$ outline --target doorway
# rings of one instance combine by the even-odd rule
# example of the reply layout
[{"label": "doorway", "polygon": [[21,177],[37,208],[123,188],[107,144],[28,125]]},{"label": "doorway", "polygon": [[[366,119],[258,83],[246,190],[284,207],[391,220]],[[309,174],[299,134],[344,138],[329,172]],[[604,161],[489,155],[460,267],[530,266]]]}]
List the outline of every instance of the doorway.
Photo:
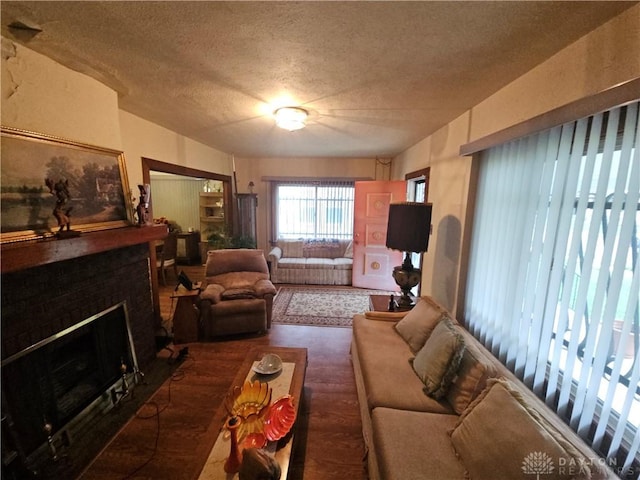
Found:
[{"label": "doorway", "polygon": [[[232,200],[231,176],[214,173],[159,161],[148,158],[142,156],[142,173],[143,183],[152,185],[152,176],[178,179],[183,180],[185,184],[194,182],[202,187],[202,196],[206,198],[202,202],[194,195],[192,201],[195,205],[185,210],[198,211],[197,215],[193,212],[190,217],[180,217],[186,219],[179,222],[167,217],[169,228],[177,228],[182,235],[188,236],[192,233],[199,236],[199,246],[197,254],[200,263],[204,262],[206,258],[202,259],[202,252],[207,250],[201,246],[207,243],[207,235],[206,231],[210,223],[205,217],[211,216],[205,206],[213,192],[217,198],[215,203],[220,203],[226,207],[224,216],[215,215],[221,222],[221,228],[227,230],[231,229],[231,222],[234,212],[234,206]],[[157,270],[156,262],[157,258],[155,246],[150,244],[150,261],[153,297],[155,324],[160,326],[163,320],[160,313],[160,305]],[[151,218],[158,219],[164,216],[163,212],[154,210],[154,190],[152,186],[149,208]],[[189,228],[193,229],[193,232],[189,232]]]},{"label": "doorway", "polygon": [[[167,163],[143,157],[142,162],[143,183],[152,185],[152,176],[156,180],[162,177],[168,178],[178,181],[193,182],[203,189],[200,193],[216,193],[221,198],[225,213],[224,222],[227,229],[231,226],[234,212],[234,206],[232,201],[231,176],[219,174]],[[181,230],[187,231],[190,227],[194,230],[201,231],[201,236],[206,228],[205,224],[200,222],[200,218],[208,216],[208,211],[199,212],[200,203],[193,194],[193,209],[188,209],[195,213],[180,214],[180,218],[184,218],[183,225],[176,221],[177,227]],[[154,211],[154,191],[152,187],[151,191],[150,212],[153,218],[158,218],[164,215],[162,211]],[[184,187],[184,195],[192,195],[187,192],[194,188]],[[206,239],[206,237],[201,237],[201,241]]]}]

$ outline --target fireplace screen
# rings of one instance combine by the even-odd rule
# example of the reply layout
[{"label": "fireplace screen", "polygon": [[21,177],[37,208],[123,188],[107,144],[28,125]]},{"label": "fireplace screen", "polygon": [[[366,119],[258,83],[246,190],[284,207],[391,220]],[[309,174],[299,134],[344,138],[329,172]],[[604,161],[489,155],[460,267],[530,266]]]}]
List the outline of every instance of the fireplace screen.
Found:
[{"label": "fireplace screen", "polygon": [[126,302],[122,302],[68,329],[37,343],[2,362],[2,378],[3,416],[10,415],[12,422],[11,434],[16,445],[28,456],[47,440],[47,434],[43,428],[46,422],[52,425],[54,433],[62,428],[94,401],[105,393],[122,378],[122,365],[126,366],[128,373],[138,370],[127,314]]}]

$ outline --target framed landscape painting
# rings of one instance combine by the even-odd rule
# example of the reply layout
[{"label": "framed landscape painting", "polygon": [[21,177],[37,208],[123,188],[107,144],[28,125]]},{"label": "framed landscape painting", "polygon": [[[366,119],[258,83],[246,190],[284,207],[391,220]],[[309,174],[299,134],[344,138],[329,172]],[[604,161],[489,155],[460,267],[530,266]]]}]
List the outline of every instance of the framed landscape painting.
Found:
[{"label": "framed landscape painting", "polygon": [[[53,213],[64,209],[70,230],[84,232],[123,227],[131,224],[133,220],[131,197],[123,152],[79,143],[51,136],[1,126],[0,217],[1,221],[0,242],[8,242],[50,237],[60,230],[59,218]],[[65,185],[64,203],[54,186]]]}]

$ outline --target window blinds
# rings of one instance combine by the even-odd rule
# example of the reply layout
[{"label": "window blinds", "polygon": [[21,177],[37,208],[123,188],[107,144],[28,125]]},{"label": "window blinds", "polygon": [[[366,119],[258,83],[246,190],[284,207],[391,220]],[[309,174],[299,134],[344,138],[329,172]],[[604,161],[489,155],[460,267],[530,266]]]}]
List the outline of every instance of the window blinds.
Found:
[{"label": "window blinds", "polygon": [[312,182],[304,181],[279,183],[276,187],[276,194],[277,238],[347,239],[353,237],[354,205],[354,183],[349,181],[328,181]]},{"label": "window blinds", "polygon": [[638,469],[640,406],[639,292],[640,288],[639,242],[640,216],[640,139],[637,102],[487,150],[481,154],[474,226],[471,248],[465,314],[469,329],[496,355],[557,412],[619,471]]}]

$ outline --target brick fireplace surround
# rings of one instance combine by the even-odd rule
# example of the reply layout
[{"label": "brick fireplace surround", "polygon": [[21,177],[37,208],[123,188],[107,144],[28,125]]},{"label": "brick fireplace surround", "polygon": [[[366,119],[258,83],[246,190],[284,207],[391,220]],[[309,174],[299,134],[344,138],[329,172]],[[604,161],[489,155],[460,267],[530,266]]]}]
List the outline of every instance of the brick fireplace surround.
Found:
[{"label": "brick fireplace surround", "polygon": [[155,332],[156,331],[150,262],[155,262],[155,256],[149,242],[167,237],[166,226],[156,227],[128,227],[97,232],[84,233],[78,237],[58,240],[33,241],[2,245],[1,312],[2,360],[85,319],[125,300],[139,367],[143,371],[156,357]]}]

